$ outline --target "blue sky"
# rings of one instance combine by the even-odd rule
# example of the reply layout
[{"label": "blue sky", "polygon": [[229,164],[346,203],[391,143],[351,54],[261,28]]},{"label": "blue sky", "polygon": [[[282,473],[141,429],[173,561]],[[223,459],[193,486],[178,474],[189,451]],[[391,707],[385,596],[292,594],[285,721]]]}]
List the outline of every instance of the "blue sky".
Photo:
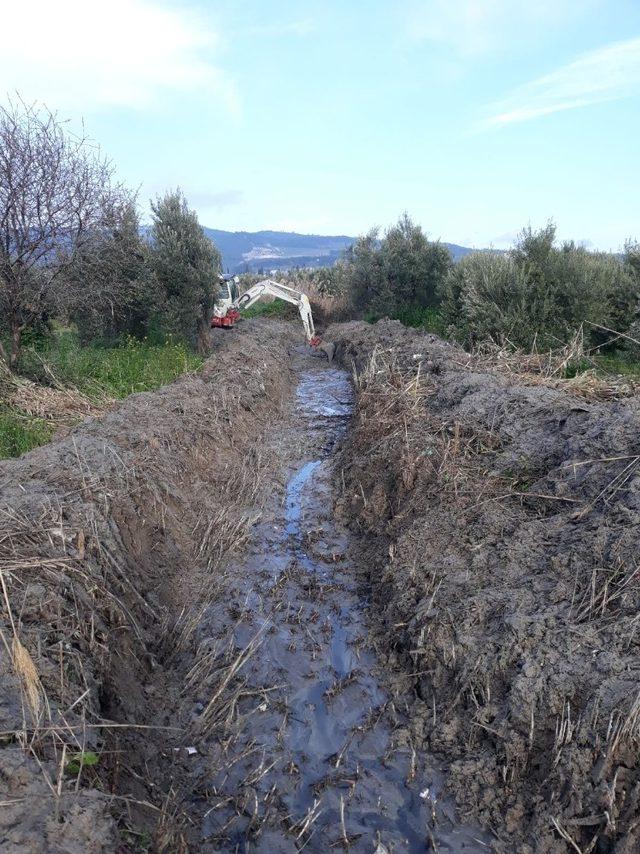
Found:
[{"label": "blue sky", "polygon": [[468,245],[507,246],[523,224],[541,225],[552,216],[560,233],[599,248],[619,249],[627,237],[640,238],[640,4],[637,0],[417,0],[308,0],[304,3],[281,0],[109,0],[34,0],[10,5],[2,11],[4,32],[29,32],[29,39],[11,39],[0,55],[0,91],[42,101],[75,124],[81,121],[117,166],[120,177],[140,191],[141,209],[146,216],[148,198],[168,187],[181,186],[205,225],[234,230],[283,229],[307,232],[358,234],[375,225],[386,226],[406,209],[432,237]]}]

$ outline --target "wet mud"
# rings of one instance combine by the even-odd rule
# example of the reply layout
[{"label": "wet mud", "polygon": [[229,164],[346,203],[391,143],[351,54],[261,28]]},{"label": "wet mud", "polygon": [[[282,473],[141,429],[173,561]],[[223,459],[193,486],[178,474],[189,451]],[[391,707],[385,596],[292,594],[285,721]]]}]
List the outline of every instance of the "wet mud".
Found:
[{"label": "wet mud", "polygon": [[[300,346],[297,326],[249,321],[215,341],[213,356],[200,371],[154,393],[132,396],[100,419],[89,419],[53,443],[0,466],[0,569],[3,578],[0,657],[0,851],[324,851],[345,849],[382,854],[431,850],[627,854],[640,850],[639,537],[640,529],[640,402],[637,397],[605,404],[576,397],[558,381],[553,388],[491,371],[451,344],[393,322],[338,324],[325,334],[338,345],[333,365]],[[98,757],[94,765],[71,772],[82,753]]]},{"label": "wet mud", "polygon": [[[408,703],[391,675],[380,668],[369,634],[368,603],[356,570],[358,557],[349,533],[334,517],[335,452],[348,428],[353,406],[353,390],[346,371],[324,367],[308,368],[308,358],[302,365],[292,417],[284,435],[276,424],[268,452],[277,457],[294,440],[298,452],[288,459],[285,490],[276,487],[262,520],[255,526],[242,558],[227,568],[227,577],[235,579],[222,601],[211,605],[199,630],[211,644],[230,637],[234,652],[252,651],[243,667],[239,696],[221,739],[218,729],[214,745],[208,745],[200,772],[204,782],[203,850],[264,851],[328,851],[333,845],[354,851],[423,852],[433,846],[442,851],[485,851],[479,832],[457,825],[450,803],[440,801],[442,777],[437,765],[415,749],[408,734],[406,714]],[[208,779],[207,766],[220,769]]]}]

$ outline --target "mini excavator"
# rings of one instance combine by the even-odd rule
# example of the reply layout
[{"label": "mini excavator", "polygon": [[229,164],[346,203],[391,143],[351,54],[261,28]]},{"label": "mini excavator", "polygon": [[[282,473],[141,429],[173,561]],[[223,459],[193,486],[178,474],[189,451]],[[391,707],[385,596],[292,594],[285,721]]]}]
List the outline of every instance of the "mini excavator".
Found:
[{"label": "mini excavator", "polygon": [[214,305],[214,311],[210,326],[228,328],[234,326],[241,317],[241,311],[247,309],[263,296],[270,295],[296,305],[298,309],[304,328],[308,343],[313,347],[317,347],[321,344],[321,340],[316,334],[310,305],[308,297],[303,293],[270,279],[263,280],[247,289],[243,294],[239,293],[239,277],[220,276],[219,295]]}]

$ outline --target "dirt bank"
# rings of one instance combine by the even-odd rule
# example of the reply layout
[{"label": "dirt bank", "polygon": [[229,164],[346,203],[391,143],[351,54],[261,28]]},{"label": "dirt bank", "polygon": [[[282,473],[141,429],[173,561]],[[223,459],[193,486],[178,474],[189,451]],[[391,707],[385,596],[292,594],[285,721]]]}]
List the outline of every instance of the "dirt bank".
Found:
[{"label": "dirt bank", "polygon": [[287,324],[246,323],[223,340],[198,376],[186,376],[158,392],[132,396],[99,420],[88,419],[62,440],[40,448],[18,460],[0,463],[0,564],[3,586],[0,711],[0,776],[4,802],[0,819],[0,847],[4,851],[114,851],[119,844],[136,848],[150,843],[177,851],[192,832],[183,814],[182,758],[190,710],[184,688],[187,670],[198,660],[194,634],[203,606],[215,598],[218,570],[229,551],[241,545],[255,518],[267,465],[261,453],[261,433],[276,418],[292,389],[288,350],[298,336]]},{"label": "dirt bank", "polygon": [[[454,850],[630,852],[640,847],[640,705],[637,562],[640,406],[636,398],[604,404],[492,370],[449,344],[393,323],[335,325],[325,335],[337,342],[339,363],[357,372],[354,421],[347,426],[352,401],[346,374],[309,355],[296,325],[257,321],[219,337],[204,370],[154,393],[138,395],[19,460],[0,463],[0,566],[3,585],[0,710],[1,850],[85,851],[192,850],[324,851],[334,844],[365,852],[423,851],[428,845]],[[443,798],[442,785],[458,800],[462,822]],[[491,842],[473,827],[477,820],[492,832]]]},{"label": "dirt bank", "polygon": [[636,851],[640,849],[640,694],[638,548],[640,512],[640,404],[637,398],[597,405],[558,389],[528,385],[498,372],[474,370],[463,352],[433,337],[387,321],[373,326],[357,323],[332,326],[326,337],[337,341],[339,360],[358,371],[357,414],[341,457],[343,491],[339,511],[362,536],[381,642],[390,662],[413,674],[412,732],[415,743],[446,758],[451,770],[447,789],[455,795],[463,815],[480,820],[492,833],[498,851]]}]

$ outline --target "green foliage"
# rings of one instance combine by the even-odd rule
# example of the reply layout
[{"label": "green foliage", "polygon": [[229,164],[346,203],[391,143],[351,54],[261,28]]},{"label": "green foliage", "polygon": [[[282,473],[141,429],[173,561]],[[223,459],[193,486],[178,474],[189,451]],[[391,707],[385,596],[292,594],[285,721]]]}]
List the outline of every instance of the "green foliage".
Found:
[{"label": "green foliage", "polygon": [[341,269],[344,285],[356,310],[378,317],[395,314],[400,311],[433,307],[438,303],[438,287],[447,274],[452,263],[449,251],[438,243],[430,242],[420,227],[414,224],[405,213],[395,226],[391,227],[380,240],[377,228],[360,238],[347,250]]},{"label": "green foliage", "polygon": [[65,767],[65,772],[70,775],[77,776],[83,767],[91,767],[97,764],[99,760],[99,756],[95,753],[91,751],[82,751],[71,754],[70,759]]},{"label": "green foliage", "polygon": [[39,349],[29,348],[24,351],[20,365],[21,372],[35,380],[45,383],[49,381],[52,374],[60,384],[73,386],[96,399],[105,396],[123,398],[132,393],[156,389],[172,381],[184,372],[196,370],[201,366],[203,359],[192,352],[186,344],[168,337],[164,343],[158,344],[129,337],[119,346],[105,347],[97,345],[81,346],[77,333],[69,328],[57,332]]},{"label": "green foliage", "polygon": [[395,301],[386,277],[377,229],[372,229],[365,235],[360,237],[346,250],[344,262],[348,294],[356,310],[370,312],[377,316],[388,314],[395,308]]},{"label": "green foliage", "polygon": [[49,441],[53,432],[53,426],[42,419],[31,417],[5,406],[0,405],[0,459],[17,457]]},{"label": "green foliage", "polygon": [[570,242],[559,247],[555,246],[555,226],[550,223],[538,232],[525,229],[513,251],[507,255],[488,252],[477,252],[467,256],[451,269],[439,288],[444,325],[451,334],[467,346],[484,339],[492,339],[500,343],[508,342],[524,348],[554,346],[568,341],[584,323],[585,332],[593,345],[604,346],[613,336],[601,327],[625,331],[633,324],[640,293],[639,283],[630,264],[606,253],[592,253]]},{"label": "green foliage", "polygon": [[163,313],[165,329],[198,345],[204,352],[207,347],[207,333],[217,290],[217,279],[221,266],[220,254],[204,233],[194,211],[190,210],[182,193],[178,190],[170,193],[152,203],[153,216],[151,264],[163,295]]},{"label": "green foliage", "polygon": [[420,227],[412,222],[406,212],[394,226],[387,231],[380,247],[386,276],[397,308],[413,307],[424,308],[434,306],[437,302],[437,286],[447,273],[452,263],[449,251],[438,243],[430,242]]},{"label": "green foliage", "polygon": [[[398,320],[405,326],[415,328],[423,329],[440,335],[444,335],[446,331],[442,318],[440,310],[433,307],[423,308],[416,306],[409,306],[395,310],[388,315],[391,319]],[[381,319],[381,315],[371,311],[366,311],[363,318],[367,323],[374,323]]]},{"label": "green foliage", "polygon": [[444,334],[445,330],[441,314],[438,308],[432,307],[424,307],[413,306],[405,308],[401,308],[393,314],[393,319],[397,319],[405,326],[423,329],[440,335]]},{"label": "green foliage", "polygon": [[609,354],[603,354],[595,357],[595,361],[598,368],[605,374],[618,374],[630,376],[636,378],[640,378],[640,361],[633,358],[627,350],[622,350]]},{"label": "green foliage", "polygon": [[[107,347],[98,345],[82,346],[76,331],[68,328],[55,330],[47,339],[37,341],[34,345],[23,349],[19,366],[21,373],[44,385],[49,384],[53,376],[57,384],[76,388],[98,402],[106,397],[123,398],[132,393],[154,390],[174,380],[183,373],[196,370],[202,365],[203,359],[182,342],[168,338],[162,343],[153,343],[130,336],[117,346]],[[56,426],[43,419],[32,417],[14,408],[0,404],[0,459],[16,457],[50,441]]]},{"label": "green foliage", "polygon": [[491,253],[472,253],[461,260],[452,270],[441,288],[443,324],[453,335],[467,345],[486,339],[506,341],[530,347],[536,330],[545,329],[547,324],[553,320],[553,306],[547,296],[539,275],[533,271],[529,277],[511,258]]},{"label": "green foliage", "polygon": [[82,342],[99,341],[108,344],[127,334],[142,337],[148,333],[158,315],[162,302],[161,289],[152,269],[150,247],[141,239],[139,220],[134,202],[128,199],[124,205],[111,205],[104,215],[104,224],[91,235],[76,254],[76,258],[61,282],[67,299],[61,298],[61,303],[66,305],[70,318],[76,324]]},{"label": "green foliage", "polygon": [[278,299],[268,302],[257,302],[252,306],[241,313],[244,318],[263,317],[268,317],[286,319],[291,319],[299,317],[296,307],[291,304]]},{"label": "green foliage", "polygon": [[339,262],[329,267],[321,267],[313,270],[307,271],[305,277],[312,289],[316,290],[318,294],[333,297],[339,296],[343,293],[345,288],[344,273],[344,264]]}]

